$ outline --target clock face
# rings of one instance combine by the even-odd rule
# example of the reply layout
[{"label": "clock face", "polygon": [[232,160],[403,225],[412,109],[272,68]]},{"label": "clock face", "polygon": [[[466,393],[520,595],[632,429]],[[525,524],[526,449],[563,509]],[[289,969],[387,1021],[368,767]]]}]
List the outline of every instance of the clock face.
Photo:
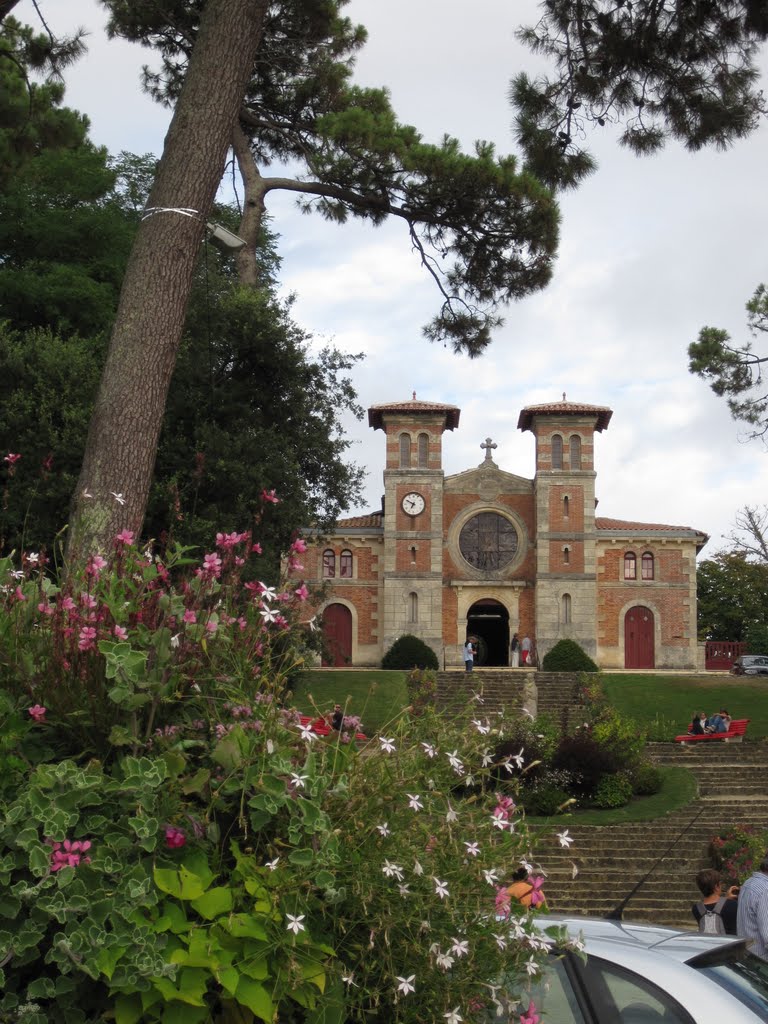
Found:
[{"label": "clock face", "polygon": [[417,492],[409,492],[403,498],[401,503],[403,511],[408,515],[415,516],[423,512],[425,508],[425,500],[423,496]]}]

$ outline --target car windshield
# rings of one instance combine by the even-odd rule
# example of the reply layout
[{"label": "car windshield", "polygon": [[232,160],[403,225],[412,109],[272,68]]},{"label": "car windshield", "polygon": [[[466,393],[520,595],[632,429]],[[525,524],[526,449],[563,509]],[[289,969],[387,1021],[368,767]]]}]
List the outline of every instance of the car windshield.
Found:
[{"label": "car windshield", "polygon": [[749,1008],[762,1020],[768,1020],[768,962],[747,952],[744,952],[739,956],[717,965],[697,967],[700,973],[711,979],[728,991],[731,995]]}]

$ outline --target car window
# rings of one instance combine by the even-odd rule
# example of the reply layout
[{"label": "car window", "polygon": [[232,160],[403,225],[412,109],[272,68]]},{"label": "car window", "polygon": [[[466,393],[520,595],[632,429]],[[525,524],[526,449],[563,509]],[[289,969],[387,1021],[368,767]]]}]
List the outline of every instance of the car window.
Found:
[{"label": "car window", "polygon": [[[538,1012],[542,1017],[542,1024],[585,1024],[585,1018],[580,1008],[566,970],[565,959],[561,957],[549,956],[546,970],[538,981],[531,984],[530,998],[535,1004]],[[527,1006],[526,998],[522,999],[523,1009]],[[517,1020],[516,1016],[511,1020]]]},{"label": "car window", "polygon": [[768,962],[746,952],[741,958],[730,960],[726,963],[711,967],[697,968],[702,973],[719,984],[738,1000],[747,1006],[762,1020],[768,1020]]},{"label": "car window", "polygon": [[694,1024],[693,1018],[673,997],[643,977],[597,957],[590,956],[582,969],[582,975],[588,995],[600,1019],[615,1024]]}]

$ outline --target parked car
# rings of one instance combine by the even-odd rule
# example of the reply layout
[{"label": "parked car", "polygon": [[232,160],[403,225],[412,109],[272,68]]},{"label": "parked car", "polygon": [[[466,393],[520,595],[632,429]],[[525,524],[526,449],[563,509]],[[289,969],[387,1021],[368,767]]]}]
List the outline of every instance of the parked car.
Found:
[{"label": "parked car", "polygon": [[[756,1024],[768,1021],[768,963],[748,952],[746,940],[725,936],[715,936],[619,921],[546,915],[537,919],[538,927],[564,926],[570,938],[583,938],[587,960],[571,949],[561,954],[554,948],[546,972],[530,991],[543,1024],[743,1024]],[[523,996],[524,1007],[529,997]]]},{"label": "parked car", "polygon": [[731,670],[731,674],[740,675],[768,675],[768,656],[762,655],[742,655],[733,664]]}]

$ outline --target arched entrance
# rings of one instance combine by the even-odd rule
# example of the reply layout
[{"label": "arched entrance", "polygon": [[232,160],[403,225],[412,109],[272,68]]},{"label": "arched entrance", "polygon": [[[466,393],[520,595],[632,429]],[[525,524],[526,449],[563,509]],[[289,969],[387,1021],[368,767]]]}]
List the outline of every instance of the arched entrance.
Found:
[{"label": "arched entrance", "polygon": [[323,612],[322,619],[323,634],[325,639],[325,650],[322,660],[322,665],[328,667],[343,667],[351,664],[352,654],[352,613],[345,605],[334,603],[327,606]]},{"label": "arched entrance", "polygon": [[488,598],[475,602],[470,608],[467,615],[467,635],[477,639],[478,653],[475,664],[483,666],[506,666],[509,662],[509,646],[510,640],[508,611],[499,601]]},{"label": "arched entrance", "polygon": [[654,613],[648,608],[643,606],[636,606],[629,609],[625,616],[624,630],[625,642],[625,668],[655,668],[654,637]]}]

